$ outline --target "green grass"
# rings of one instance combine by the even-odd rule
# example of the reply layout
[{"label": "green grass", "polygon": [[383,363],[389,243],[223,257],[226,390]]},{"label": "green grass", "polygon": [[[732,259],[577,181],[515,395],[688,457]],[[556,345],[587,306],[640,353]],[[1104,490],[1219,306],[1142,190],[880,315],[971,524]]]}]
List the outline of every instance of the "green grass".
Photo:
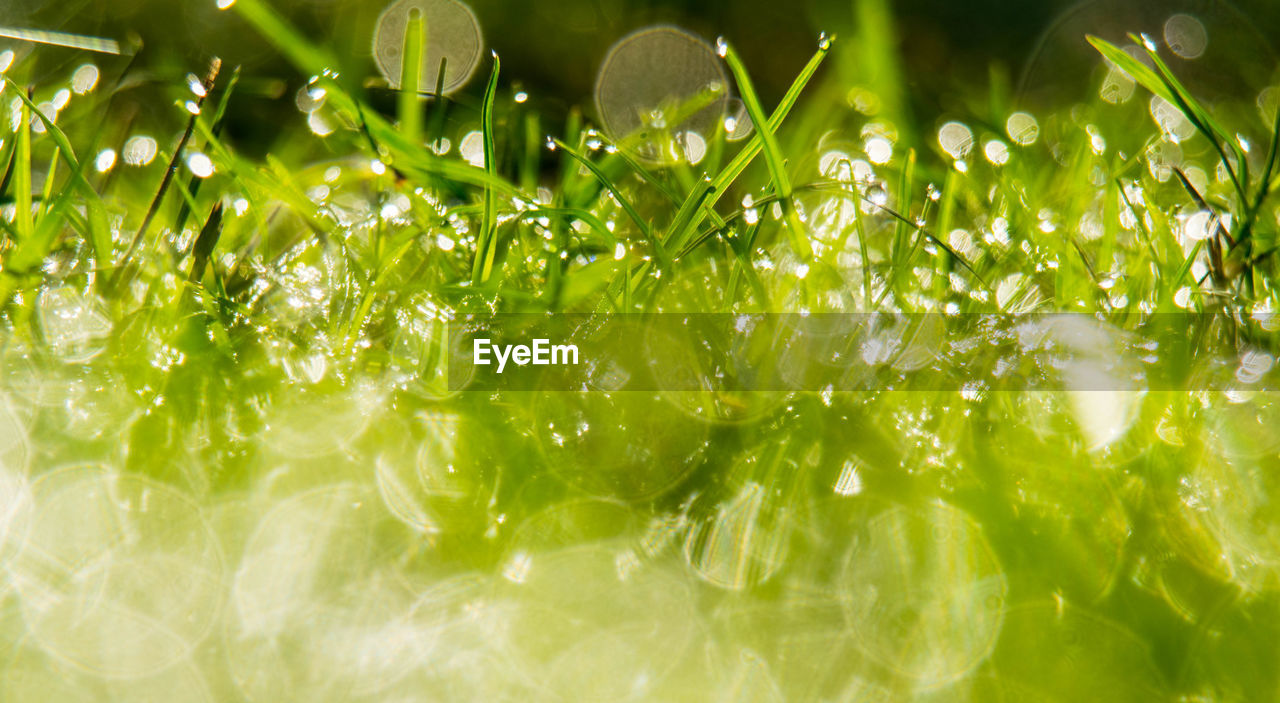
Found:
[{"label": "green grass", "polygon": [[[107,61],[97,91],[73,96],[55,120],[40,111],[66,82],[21,61],[6,73],[0,104],[16,109],[16,128],[0,135],[0,527],[2,700],[58,684],[55,696],[135,700],[150,690],[208,690],[211,700],[387,700],[432,690],[449,699],[517,698],[735,700],[752,693],[781,700],[1270,700],[1279,689],[1280,532],[1274,508],[1280,435],[1275,398],[1236,378],[1277,355],[1277,119],[1257,116],[1253,96],[1205,104],[1155,51],[1145,61],[1100,39],[1096,90],[1110,60],[1141,88],[1122,105],[1093,97],[1036,115],[1039,138],[1019,145],[999,86],[970,86],[969,112],[910,116],[883,2],[858,2],[863,40],[842,44],[823,36],[776,105],[753,86],[749,62],[727,43],[723,57],[756,132],[738,144],[712,134],[702,161],[652,166],[575,108],[563,120],[515,98],[521,68],[494,56],[483,85],[451,97],[419,93],[427,29],[411,20],[395,97],[367,82],[368,61],[341,59],[261,0],[237,0],[232,9],[302,75],[320,108],[281,127],[265,158],[250,158],[225,127],[261,82],[231,67],[195,67],[202,96],[167,75],[169,123],[149,164],[129,165],[124,140],[137,131],[115,101],[122,84]],[[987,338],[950,338],[934,317],[898,329],[884,376],[916,392],[462,394],[448,388],[449,318],[491,312],[799,312],[1082,313],[1092,342],[1217,390],[1112,393],[995,391],[996,379],[972,378],[964,390],[927,360],[942,347],[982,362]],[[1164,99],[1194,129],[1177,144],[1183,159],[1165,169],[1148,93]],[[966,124],[975,142],[961,160],[943,150],[937,130],[951,120]],[[1128,337],[1158,313],[1185,313],[1186,326],[1154,340]],[[853,80],[882,99],[864,114],[848,101]],[[207,178],[187,165],[197,151],[215,164]],[[1072,345],[1070,330],[1026,343]],[[143,614],[127,634],[111,612]],[[97,168],[102,149],[119,151],[113,168]],[[889,134],[890,154],[871,148]]]}]

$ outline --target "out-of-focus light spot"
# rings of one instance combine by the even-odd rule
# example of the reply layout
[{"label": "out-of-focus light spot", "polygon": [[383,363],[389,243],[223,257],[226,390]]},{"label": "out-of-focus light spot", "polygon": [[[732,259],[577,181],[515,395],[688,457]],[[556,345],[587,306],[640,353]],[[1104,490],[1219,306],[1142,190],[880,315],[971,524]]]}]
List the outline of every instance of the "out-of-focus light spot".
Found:
[{"label": "out-of-focus light spot", "polygon": [[201,109],[198,103],[194,101],[189,100],[184,103],[184,109],[192,115],[200,115]]},{"label": "out-of-focus light spot", "polygon": [[439,234],[436,238],[436,246],[443,251],[450,251],[454,249],[457,243],[451,238],[443,234]]},{"label": "out-of-focus light spot", "polygon": [[156,157],[158,148],[157,142],[149,136],[134,136],[127,141],[123,149],[123,156],[126,164],[132,166],[144,166],[150,163]]},{"label": "out-of-focus light spot", "polygon": [[76,69],[72,76],[71,82],[72,90],[79,95],[83,95],[92,91],[96,86],[100,76],[98,68],[93,64],[85,64]]},{"label": "out-of-focus light spot", "polygon": [[10,68],[15,57],[13,50],[7,50],[0,53],[0,73],[4,73]]},{"label": "out-of-focus light spot", "polygon": [[948,122],[940,128],[938,136],[939,143],[944,152],[957,160],[962,159],[971,151],[974,141],[972,131],[964,124],[957,122]]},{"label": "out-of-focus light spot", "polygon": [[309,113],[307,122],[310,130],[316,135],[322,137],[326,137],[332,134],[334,130],[333,126],[323,117],[319,111]]},{"label": "out-of-focus light spot", "polygon": [[529,98],[528,92],[520,91],[515,94],[514,99],[515,102],[521,104],[525,103]]},{"label": "out-of-focus light spot", "polygon": [[705,158],[707,150],[707,145],[705,139],[698,133],[694,131],[689,131],[682,134],[680,140],[682,144],[684,153],[683,155],[687,162],[695,165],[699,163]]},{"label": "out-of-focus light spot", "polygon": [[237,198],[232,204],[232,208],[237,216],[243,216],[249,211],[250,203],[244,198]]},{"label": "out-of-focus light spot", "polygon": [[625,259],[627,252],[626,246],[622,242],[618,242],[615,246],[614,253],[614,259],[619,261]]},{"label": "out-of-focus light spot", "polygon": [[1184,14],[1175,14],[1166,21],[1163,30],[1165,43],[1175,55],[1187,60],[1193,60],[1202,56],[1206,51],[1209,40],[1207,31],[1203,24],[1197,18]]},{"label": "out-of-focus light spot", "polygon": [[371,161],[370,166],[371,171],[376,175],[384,175],[386,172],[386,166],[382,161],[375,159]]},{"label": "out-of-focus light spot", "polygon": [[459,151],[463,158],[470,164],[478,168],[484,167],[485,154],[484,149],[484,141],[483,134],[478,131],[473,131],[465,135],[459,146]]},{"label": "out-of-focus light spot", "polygon": [[1153,95],[1149,104],[1149,110],[1153,119],[1170,141],[1180,142],[1189,139],[1195,134],[1196,128],[1177,107],[1160,97]]},{"label": "out-of-focus light spot", "polygon": [[1122,104],[1132,97],[1136,88],[1136,83],[1127,73],[1115,67],[1110,67],[1099,92],[1100,97],[1107,102],[1114,104]]},{"label": "out-of-focus light spot", "polygon": [[1034,116],[1025,112],[1016,112],[1009,117],[1006,123],[1006,130],[1009,137],[1016,143],[1022,146],[1029,146],[1034,144],[1038,139],[1040,132],[1039,124]]},{"label": "out-of-focus light spot", "polygon": [[187,159],[187,165],[189,170],[198,178],[207,178],[213,175],[215,168],[214,164],[208,156],[200,152],[192,152]]},{"label": "out-of-focus light spot", "polygon": [[191,92],[199,98],[203,98],[207,96],[207,91],[202,80],[194,74],[189,73],[186,78],[188,87]]},{"label": "out-of-focus light spot", "polygon": [[70,90],[64,88],[58,91],[50,102],[56,112],[63,110],[69,103],[71,95]]},{"label": "out-of-focus light spot", "polygon": [[216,5],[217,9],[222,10],[226,10],[230,8],[234,5],[236,0],[216,0]]},{"label": "out-of-focus light spot", "polygon": [[[41,134],[46,133],[47,129],[45,122],[46,118],[50,122],[56,122],[58,114],[58,109],[52,102],[46,102],[38,105],[36,110],[36,114],[32,114],[31,119],[31,128],[34,133]],[[45,119],[41,119],[42,115]]]},{"label": "out-of-focus light spot", "polygon": [[1202,210],[1195,213],[1189,217],[1183,227],[1183,233],[1186,238],[1191,241],[1201,241],[1209,238],[1215,228],[1214,214],[1210,211],[1206,210]]},{"label": "out-of-focus light spot", "polygon": [[478,20],[466,4],[457,0],[398,0],[387,5],[377,19],[373,43],[373,56],[379,71],[393,89],[400,89],[406,33],[411,14],[416,12],[422,20],[426,35],[417,89],[419,93],[435,93],[442,61],[444,65],[443,93],[447,95],[456,91],[471,78],[483,55],[483,41]]},{"label": "out-of-focus light spot", "polygon": [[984,155],[991,164],[998,166],[1005,165],[1009,160],[1009,147],[1002,141],[993,139],[987,142],[984,146]]},{"label": "out-of-focus light spot", "polygon": [[880,165],[886,164],[892,159],[893,153],[893,145],[886,137],[876,136],[866,140],[864,149],[868,158],[873,164]]},{"label": "out-of-focus light spot", "polygon": [[117,153],[112,149],[101,150],[95,159],[95,168],[100,173],[104,173],[111,170],[115,166],[117,159]]}]

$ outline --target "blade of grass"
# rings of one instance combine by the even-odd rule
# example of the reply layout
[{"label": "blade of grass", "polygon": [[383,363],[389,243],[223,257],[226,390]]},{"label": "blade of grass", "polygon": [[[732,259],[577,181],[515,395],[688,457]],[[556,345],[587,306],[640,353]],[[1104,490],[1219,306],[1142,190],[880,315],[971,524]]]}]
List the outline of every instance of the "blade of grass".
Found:
[{"label": "blade of grass", "polygon": [[422,64],[427,38],[426,19],[417,7],[410,9],[405,29],[397,110],[401,129],[406,139],[412,143],[420,143],[422,131],[422,118],[419,97]]},{"label": "blade of grass", "polygon": [[[119,260],[110,280],[109,287],[113,289],[117,287],[130,259],[155,218],[180,165],[181,156],[195,129],[199,114],[198,108],[196,113],[190,116],[186,129],[171,157],[165,173],[141,225],[134,235],[124,253]],[[204,95],[197,98],[197,107],[200,108],[211,91],[221,67],[221,59],[215,58],[211,63],[209,71],[204,80]]]},{"label": "blade of grass", "polygon": [[631,203],[629,199],[620,191],[615,182],[604,173],[589,159],[558,139],[552,141],[557,148],[568,154],[583,166],[598,179],[601,184],[608,190],[619,203],[628,216],[644,234],[646,238],[652,238],[652,230]]},{"label": "blade of grass", "polygon": [[307,40],[270,6],[260,0],[238,0],[232,7],[269,42],[275,46],[298,68],[309,75],[320,76],[331,71],[337,71],[339,67],[336,57]]},{"label": "blade of grass", "polygon": [[221,235],[223,214],[223,206],[220,201],[215,206],[197,238],[193,248],[193,259],[191,268],[188,275],[188,281],[192,283],[198,283],[203,277],[212,253],[215,249]]},{"label": "blade of grass", "polygon": [[[477,243],[476,257],[473,264],[472,284],[481,284],[489,279],[496,256],[497,244],[496,219],[496,199],[493,187],[484,186],[484,208],[481,233]],[[498,55],[494,51],[493,56],[494,65],[485,92],[481,110],[484,151],[484,170],[490,177],[496,178],[496,157],[494,143],[494,104],[501,64]]]},{"label": "blade of grass", "polygon": [[[210,133],[215,137],[220,137],[224,126],[226,111],[231,97],[239,83],[241,69],[238,65],[233,72],[214,112]],[[174,231],[183,231],[193,207],[184,200],[183,204],[175,221]],[[199,195],[204,179],[196,178],[194,175],[187,179],[186,190],[190,193],[192,200]]]},{"label": "blade of grass", "polygon": [[758,126],[757,133],[760,138],[765,157],[776,191],[780,198],[788,230],[792,238],[792,244],[802,261],[809,261],[812,257],[812,249],[805,230],[792,201],[792,185],[786,169],[786,162],[781,152],[775,133],[776,129],[765,116],[751,79],[736,51],[729,44],[722,44],[724,57],[738,85],[742,100],[752,121]]},{"label": "blade of grass", "polygon": [[1241,168],[1247,168],[1246,162],[1230,134],[1221,128],[1207,111],[1195,101],[1168,68],[1155,51],[1138,37],[1130,35],[1131,40],[1145,51],[1158,69],[1153,70],[1120,48],[1096,36],[1087,35],[1088,42],[1114,65],[1128,74],[1140,85],[1178,109],[1213,146],[1229,175],[1237,194],[1245,204],[1249,203],[1242,178],[1228,158],[1220,140],[1226,141],[1236,155]]},{"label": "blade of grass", "polygon": [[30,238],[33,232],[31,154],[31,142],[30,125],[32,110],[28,99],[24,100],[20,112],[20,124],[18,128],[16,153],[15,154],[16,166],[14,182],[15,226],[19,240],[24,241]]},{"label": "blade of grass", "polygon": [[664,243],[669,251],[676,251],[682,248],[689,237],[696,232],[703,220],[729,187],[746,169],[763,148],[761,129],[776,131],[788,116],[804,90],[825,60],[832,46],[832,42],[824,42],[795,79],[776,109],[766,122],[756,125],[756,132],[738,154],[707,184],[707,192],[693,191],[686,199],[673,222],[680,222],[680,227],[671,227]]}]

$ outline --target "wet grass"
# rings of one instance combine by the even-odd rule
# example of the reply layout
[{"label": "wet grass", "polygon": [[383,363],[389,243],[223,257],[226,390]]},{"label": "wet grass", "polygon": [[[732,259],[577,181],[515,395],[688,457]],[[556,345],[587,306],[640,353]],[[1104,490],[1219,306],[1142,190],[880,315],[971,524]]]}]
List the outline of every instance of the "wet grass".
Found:
[{"label": "wet grass", "polygon": [[[1252,94],[1207,106],[1141,36],[1129,50],[1099,40],[1094,92],[1057,109],[1021,114],[991,86],[975,86],[969,106],[922,127],[907,112],[881,2],[859,4],[866,39],[845,47],[824,35],[776,106],[765,102],[731,43],[721,53],[755,132],[741,143],[708,134],[700,158],[653,166],[625,135],[605,135],[578,109],[560,124],[540,112],[494,55],[479,95],[433,95],[419,94],[427,30],[410,17],[397,96],[388,110],[361,68],[309,40],[262,0],[237,0],[232,7],[303,74],[307,107],[263,160],[245,157],[221,127],[245,88],[238,71],[198,68],[172,108],[182,125],[145,164],[111,141],[113,75],[49,113],[65,83],[30,85],[25,63],[9,68],[0,99],[14,114],[0,144],[0,302],[0,553],[6,693],[19,698],[43,684],[120,700],[179,687],[214,700],[382,700],[428,689],[453,700],[516,697],[829,700],[1265,700],[1275,692],[1280,536],[1273,508],[1280,430],[1274,394],[1257,391],[1275,364],[1278,119]],[[447,322],[457,314],[496,312],[933,312],[943,317],[895,330],[883,366],[917,381],[913,392],[479,394],[449,390]],[[930,322],[975,313],[1029,313],[1080,312],[1074,323],[1015,331],[1002,340],[1139,363],[1173,347],[1126,335],[1159,313],[1185,314],[1189,354],[1157,361],[1200,383],[1194,391],[1072,391],[995,392],[996,378],[974,377],[958,392],[929,362],[945,349],[980,356],[987,338],[950,339]],[[1115,69],[1136,85],[1127,100],[1096,92]],[[695,112],[720,96],[711,90],[680,108]]]}]

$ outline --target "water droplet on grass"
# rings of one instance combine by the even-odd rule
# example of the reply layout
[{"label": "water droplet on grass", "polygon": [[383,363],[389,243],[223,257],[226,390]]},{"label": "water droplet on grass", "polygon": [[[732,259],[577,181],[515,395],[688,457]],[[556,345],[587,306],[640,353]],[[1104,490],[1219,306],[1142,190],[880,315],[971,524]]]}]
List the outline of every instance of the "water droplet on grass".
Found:
[{"label": "water droplet on grass", "polygon": [[[615,143],[633,152],[641,159],[656,163],[667,163],[685,158],[685,148],[676,143],[681,132],[695,132],[700,135],[715,134],[721,127],[729,106],[729,99],[724,88],[729,81],[722,63],[718,60],[712,47],[700,39],[677,28],[664,26],[641,30],[625,37],[612,47],[602,65],[596,82],[595,97],[602,124]],[[736,114],[735,131],[743,124]]]},{"label": "water droplet on grass", "polygon": [[457,0],[399,0],[386,8],[378,18],[373,44],[374,57],[380,72],[394,89],[399,89],[404,50],[405,30],[412,10],[421,13],[426,26],[426,43],[420,72],[419,93],[435,92],[442,60],[445,64],[443,91],[446,95],[456,91],[468,82],[479,65],[483,52],[483,39],[478,21],[470,8]]}]

